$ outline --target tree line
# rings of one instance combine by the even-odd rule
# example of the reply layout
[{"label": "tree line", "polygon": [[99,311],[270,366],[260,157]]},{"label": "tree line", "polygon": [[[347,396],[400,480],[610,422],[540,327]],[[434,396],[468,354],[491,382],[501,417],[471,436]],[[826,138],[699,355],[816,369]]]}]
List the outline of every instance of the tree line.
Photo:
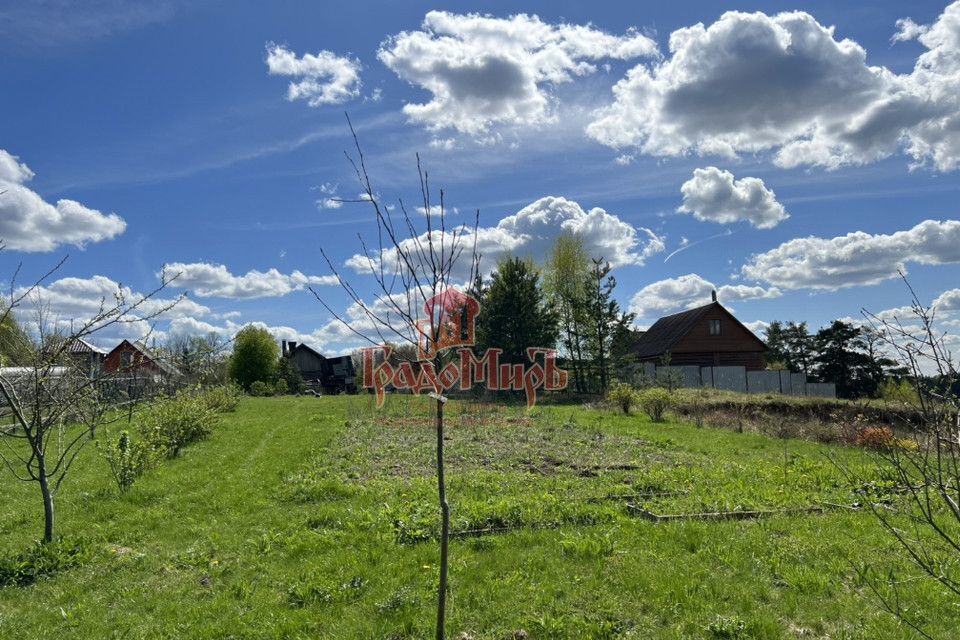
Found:
[{"label": "tree line", "polygon": [[765,329],[765,341],[769,350],[767,358],[768,368],[791,370],[836,385],[838,396],[844,398],[877,398],[889,394],[898,388],[909,371],[888,356],[882,346],[880,336],[870,328],[836,319],[829,325],[812,334],[805,323],[774,321]]},{"label": "tree line", "polygon": [[540,266],[530,259],[513,256],[501,258],[487,280],[478,275],[467,292],[480,302],[480,312],[476,320],[476,351],[481,353],[490,348],[502,349],[501,362],[510,363],[526,362],[526,349],[530,347],[559,348],[562,366],[570,371],[572,384],[576,392],[602,393],[607,390],[618,368],[628,356],[629,347],[636,334],[631,329],[635,315],[622,310],[614,295],[616,280],[611,273],[611,264],[601,256],[590,257],[579,237],[564,234],[556,240],[545,263]]}]

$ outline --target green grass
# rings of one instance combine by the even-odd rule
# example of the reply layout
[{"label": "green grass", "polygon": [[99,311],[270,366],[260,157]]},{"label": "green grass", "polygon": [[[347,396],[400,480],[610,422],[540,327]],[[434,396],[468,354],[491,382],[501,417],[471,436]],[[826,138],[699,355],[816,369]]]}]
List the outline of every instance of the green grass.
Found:
[{"label": "green grass", "polygon": [[[671,423],[654,424],[641,417],[570,407],[495,410],[471,403],[453,403],[447,444],[450,497],[454,531],[496,530],[492,533],[455,538],[451,545],[450,637],[511,638],[522,629],[531,638],[915,638],[880,609],[854,568],[864,563],[905,577],[914,573],[869,513],[837,509],[821,515],[786,515],[756,520],[652,523],[632,515],[627,503],[659,513],[791,508],[827,503],[848,505],[863,498],[826,457],[859,467],[868,461],[858,450]],[[127,494],[120,495],[93,447],[87,448],[58,500],[60,533],[83,544],[82,562],[24,586],[0,587],[0,638],[423,638],[432,636],[438,524],[428,399],[393,396],[379,413],[364,397],[246,399],[213,435],[142,477]],[[43,526],[37,489],[1,475],[0,558],[16,557],[28,550]],[[933,634],[951,638],[960,620],[956,606],[927,580],[908,580],[901,595]]]}]

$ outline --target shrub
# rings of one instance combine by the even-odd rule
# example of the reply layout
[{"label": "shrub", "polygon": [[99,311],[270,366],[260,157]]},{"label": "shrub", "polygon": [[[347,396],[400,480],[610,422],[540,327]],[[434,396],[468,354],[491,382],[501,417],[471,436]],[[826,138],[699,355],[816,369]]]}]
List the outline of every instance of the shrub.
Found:
[{"label": "shrub", "polygon": [[299,370],[294,363],[292,359],[281,356],[276,369],[276,374],[279,381],[285,382],[283,394],[289,393],[296,394],[302,393],[305,389],[305,383]]},{"label": "shrub", "polygon": [[638,403],[643,410],[654,422],[662,422],[665,412],[675,403],[670,393],[661,388],[651,388],[643,391],[639,394]]},{"label": "shrub", "polygon": [[24,552],[10,558],[0,558],[0,588],[9,586],[26,587],[40,579],[80,565],[91,555],[92,550],[86,542],[75,540],[58,540],[48,543],[37,543]]},{"label": "shrub", "polygon": [[211,433],[218,420],[216,413],[209,407],[202,393],[197,391],[179,392],[175,397],[163,397],[156,399],[145,407],[140,416],[140,430],[144,440],[156,454],[170,458],[176,457],[183,446],[204,438]]},{"label": "shrub", "polygon": [[856,438],[856,444],[869,449],[880,450],[888,450],[895,446],[897,440],[892,429],[888,427],[864,427],[858,431]]},{"label": "shrub", "polygon": [[889,403],[908,405],[917,405],[919,402],[919,398],[916,388],[907,379],[896,380],[888,377],[881,385],[879,392],[881,398]]},{"label": "shrub", "polygon": [[607,395],[608,400],[616,405],[622,410],[624,414],[629,414],[632,407],[637,402],[637,392],[631,385],[622,382],[618,382],[610,389]]},{"label": "shrub", "polygon": [[898,449],[905,452],[915,452],[919,451],[919,444],[914,440],[907,438],[898,438],[894,440],[893,446]]},{"label": "shrub", "polygon": [[127,431],[122,431],[117,442],[104,444],[98,441],[97,446],[110,468],[112,476],[121,492],[127,491],[134,483],[136,479],[152,467],[156,458],[154,449],[147,443],[132,440]]},{"label": "shrub", "polygon": [[257,380],[250,385],[249,392],[251,396],[262,397],[273,395],[274,387],[263,381]]},{"label": "shrub", "polygon": [[666,389],[671,392],[683,386],[684,378],[683,372],[678,368],[665,365],[657,368],[655,376],[655,384]]},{"label": "shrub", "polygon": [[210,409],[218,413],[233,412],[237,407],[240,401],[242,395],[242,391],[238,385],[231,383],[210,387],[202,391],[203,400]]},{"label": "shrub", "polygon": [[274,395],[285,395],[291,391],[286,380],[281,378],[277,380],[274,386]]}]

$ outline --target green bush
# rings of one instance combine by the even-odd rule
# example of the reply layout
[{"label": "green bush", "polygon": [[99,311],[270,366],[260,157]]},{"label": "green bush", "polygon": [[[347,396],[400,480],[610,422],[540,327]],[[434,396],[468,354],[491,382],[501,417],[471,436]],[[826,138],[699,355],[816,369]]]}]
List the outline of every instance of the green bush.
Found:
[{"label": "green bush", "polygon": [[286,380],[282,379],[278,379],[275,383],[274,388],[274,395],[286,395],[291,391]]},{"label": "green bush", "polygon": [[18,555],[6,558],[0,558],[0,588],[9,586],[26,587],[41,579],[82,564],[92,553],[90,546],[85,542],[77,540],[58,540],[48,543],[38,543]]},{"label": "green bush", "polygon": [[140,414],[140,431],[144,441],[159,456],[173,458],[178,455],[182,447],[206,437],[211,433],[219,418],[216,413],[207,403],[201,391],[182,391],[172,397],[161,397],[148,404]]},{"label": "green bush", "polygon": [[879,391],[880,397],[884,400],[891,403],[897,404],[914,406],[919,404],[919,397],[916,387],[906,379],[896,380],[888,377],[881,385]]},{"label": "green bush", "polygon": [[645,390],[639,394],[638,404],[647,415],[655,422],[661,422],[667,410],[674,405],[674,400],[670,393],[664,389],[660,388],[651,388]]},{"label": "green bush", "polygon": [[257,380],[252,383],[249,388],[249,392],[251,396],[262,397],[273,395],[275,387],[261,380]]},{"label": "green bush", "polygon": [[98,441],[97,446],[110,468],[112,476],[121,492],[125,492],[133,485],[136,480],[154,465],[157,457],[154,448],[148,443],[132,440],[128,431],[122,431],[117,442],[104,443]]},{"label": "green bush", "polygon": [[210,409],[217,413],[233,412],[237,407],[242,396],[242,391],[238,385],[231,383],[206,388],[202,392],[203,400]]},{"label": "green bush", "polygon": [[301,394],[305,389],[306,385],[299,370],[291,359],[286,357],[281,357],[277,363],[276,373],[278,380],[278,388],[280,380],[284,382],[285,386],[282,393]]},{"label": "green bush", "polygon": [[633,405],[637,403],[638,395],[636,390],[629,384],[622,382],[616,382],[608,392],[607,397],[608,401],[615,404],[622,410],[624,414],[629,414]]}]

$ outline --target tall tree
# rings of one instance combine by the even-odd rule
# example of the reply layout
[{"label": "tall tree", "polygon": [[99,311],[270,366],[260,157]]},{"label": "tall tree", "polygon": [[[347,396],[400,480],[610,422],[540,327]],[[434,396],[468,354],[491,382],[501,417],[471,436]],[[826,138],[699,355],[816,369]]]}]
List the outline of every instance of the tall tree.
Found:
[{"label": "tall tree", "polygon": [[814,360],[817,375],[824,381],[836,383],[838,396],[846,398],[854,398],[872,395],[877,390],[872,386],[870,373],[871,363],[870,357],[865,351],[865,345],[860,328],[836,319],[831,325],[820,330],[815,337],[817,354]]},{"label": "tall tree", "polygon": [[816,348],[815,339],[809,332],[806,322],[796,323],[792,321],[785,323],[781,321],[774,321],[765,329],[765,342],[768,347],[767,361],[772,365],[779,364],[785,369],[809,375],[813,367]]},{"label": "tall tree", "polygon": [[186,382],[204,384],[217,384],[225,381],[230,341],[212,332],[204,336],[192,336],[184,334],[174,334],[168,337],[159,350],[183,375]]},{"label": "tall tree", "polygon": [[15,315],[0,305],[0,366],[23,366],[29,362],[32,351],[32,342],[20,325]]},{"label": "tall tree", "polygon": [[783,330],[788,355],[789,369],[809,375],[813,363],[813,359],[816,347],[814,337],[809,333],[806,322],[796,323],[791,321]]},{"label": "tall tree", "polygon": [[246,390],[249,390],[251,383],[258,381],[268,382],[273,381],[280,352],[275,339],[266,329],[252,325],[248,325],[240,330],[235,337],[234,351],[229,363],[229,377]]},{"label": "tall tree", "polygon": [[526,349],[530,347],[554,348],[559,337],[559,315],[546,299],[540,284],[540,276],[531,261],[510,257],[502,260],[493,274],[481,308],[477,330],[477,341],[481,351],[490,348],[502,348],[501,361],[507,363],[527,362]]},{"label": "tall tree", "polygon": [[611,265],[602,258],[593,258],[589,276],[589,286],[586,291],[586,299],[585,310],[589,329],[587,341],[588,351],[597,373],[600,393],[605,393],[609,383],[613,343],[614,336],[624,327],[629,327],[636,315],[630,313],[623,313],[617,300],[612,296],[617,282],[611,273]]},{"label": "tall tree", "polygon": [[590,273],[590,259],[583,246],[582,240],[576,236],[565,234],[558,237],[553,246],[544,272],[544,289],[550,302],[558,312],[562,334],[562,345],[573,373],[576,392],[584,392],[585,377],[583,369],[583,343],[586,330],[584,326],[587,289],[589,285]]},{"label": "tall tree", "polygon": [[618,322],[611,340],[611,365],[614,371],[622,370],[637,360],[633,347],[642,335],[643,332],[633,327],[636,314],[623,314],[622,322]]},{"label": "tall tree", "polygon": [[768,364],[772,365],[776,363],[780,364],[783,368],[790,369],[790,357],[783,322],[778,320],[771,323],[765,330],[764,341],[768,347],[767,358]]}]

